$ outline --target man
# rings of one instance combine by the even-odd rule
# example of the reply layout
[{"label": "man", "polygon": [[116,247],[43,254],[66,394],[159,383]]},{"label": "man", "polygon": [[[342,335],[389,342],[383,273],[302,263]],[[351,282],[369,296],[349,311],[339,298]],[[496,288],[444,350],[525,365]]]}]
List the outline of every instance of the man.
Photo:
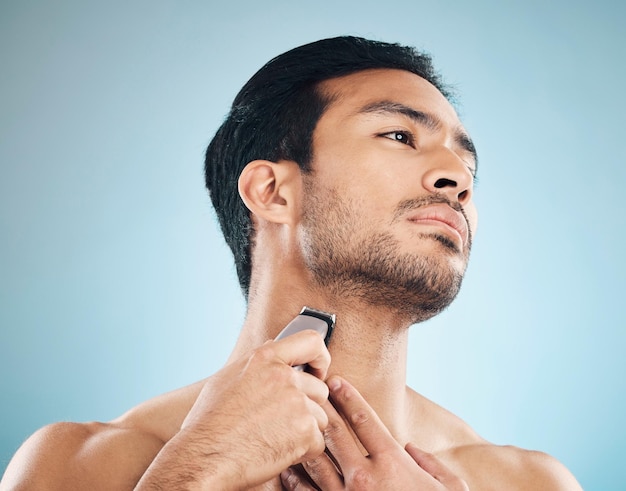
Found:
[{"label": "man", "polygon": [[[344,36],[299,47],[270,61],[239,92],[228,117],[207,149],[206,181],[226,239],[233,252],[241,285],[248,302],[247,315],[240,336],[226,367],[207,379],[144,403],[110,423],[54,424],[39,431],[24,444],[10,464],[0,489],[229,489],[488,490],[573,490],[581,488],[563,466],[545,454],[489,444],[473,432],[464,422],[405,386],[408,327],[440,312],[456,297],[466,267],[477,220],[472,196],[477,154],[427,56],[405,47]],[[337,325],[327,350],[320,335],[308,330],[273,342],[274,337],[305,305],[337,314]],[[294,370],[292,366],[308,364],[307,371]]]}]

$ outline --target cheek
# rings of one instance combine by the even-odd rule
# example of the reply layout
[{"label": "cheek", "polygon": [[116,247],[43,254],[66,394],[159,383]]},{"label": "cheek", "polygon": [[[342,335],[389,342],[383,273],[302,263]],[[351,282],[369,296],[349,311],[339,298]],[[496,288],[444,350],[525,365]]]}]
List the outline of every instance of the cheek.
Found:
[{"label": "cheek", "polygon": [[473,202],[464,207],[465,213],[467,217],[469,226],[473,236],[475,236],[478,224],[478,213],[475,205]]}]

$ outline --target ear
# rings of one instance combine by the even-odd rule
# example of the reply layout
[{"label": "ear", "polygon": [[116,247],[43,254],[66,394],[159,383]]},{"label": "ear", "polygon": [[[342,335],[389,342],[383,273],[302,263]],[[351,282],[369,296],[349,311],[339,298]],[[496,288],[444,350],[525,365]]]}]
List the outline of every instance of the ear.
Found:
[{"label": "ear", "polygon": [[240,176],[238,182],[239,193],[246,207],[257,217],[275,223],[292,223],[298,208],[297,204],[301,183],[301,172],[296,162],[283,160],[278,162],[273,162],[265,160],[256,160],[247,164]]}]

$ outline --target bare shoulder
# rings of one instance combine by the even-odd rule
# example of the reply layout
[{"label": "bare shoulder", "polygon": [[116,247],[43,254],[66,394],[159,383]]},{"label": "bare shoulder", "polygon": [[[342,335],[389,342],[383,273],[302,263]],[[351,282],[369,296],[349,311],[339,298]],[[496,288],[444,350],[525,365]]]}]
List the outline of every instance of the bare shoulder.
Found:
[{"label": "bare shoulder", "polygon": [[556,459],[542,452],[526,450],[517,447],[495,445],[480,437],[464,420],[412,390],[408,394],[413,405],[412,420],[425,423],[416,425],[411,440],[437,456],[454,472],[465,480],[473,491],[500,491],[504,489],[510,491],[525,490],[566,491],[577,491],[582,489],[568,469]]},{"label": "bare shoulder", "polygon": [[63,423],[49,425],[37,431],[22,445],[8,466],[0,486],[2,490],[27,490],[120,489],[132,489],[146,468],[164,443],[154,435],[138,429],[113,423]]},{"label": "bare shoulder", "polygon": [[465,479],[472,490],[496,490],[507,489],[512,491],[519,490],[539,489],[549,491],[576,491],[582,489],[574,477],[566,467],[556,459],[545,453],[536,451],[526,450],[512,446],[500,446],[487,443],[480,443],[455,448],[443,453],[441,457],[449,466]]},{"label": "bare shoulder", "polygon": [[119,418],[107,423],[96,422],[82,423],[55,423],[38,430],[21,446],[11,461],[0,484],[0,491],[43,490],[118,490],[133,489],[152,461],[165,444],[176,432],[197,396],[202,384],[198,383],[149,400],[132,409]]}]

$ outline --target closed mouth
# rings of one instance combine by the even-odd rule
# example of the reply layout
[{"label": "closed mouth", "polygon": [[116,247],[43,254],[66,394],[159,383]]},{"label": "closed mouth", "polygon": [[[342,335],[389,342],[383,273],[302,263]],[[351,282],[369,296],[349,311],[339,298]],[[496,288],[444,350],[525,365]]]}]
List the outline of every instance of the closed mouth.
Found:
[{"label": "closed mouth", "polygon": [[419,224],[436,226],[446,229],[453,234],[456,235],[463,245],[466,245],[469,239],[469,231],[466,219],[463,214],[453,209],[449,206],[444,204],[437,204],[423,207],[412,213],[408,218],[409,221]]}]

